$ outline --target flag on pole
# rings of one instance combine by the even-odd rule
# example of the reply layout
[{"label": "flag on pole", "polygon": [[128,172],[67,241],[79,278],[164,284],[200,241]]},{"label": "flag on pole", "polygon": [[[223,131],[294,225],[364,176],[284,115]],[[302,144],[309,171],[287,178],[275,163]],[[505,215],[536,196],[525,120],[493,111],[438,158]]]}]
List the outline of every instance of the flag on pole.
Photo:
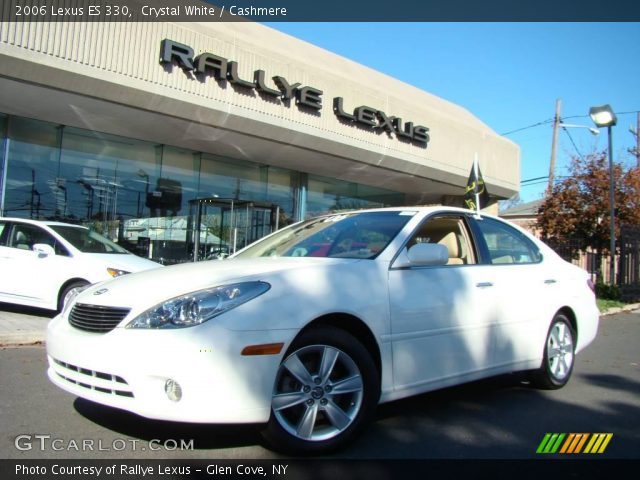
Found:
[{"label": "flag on pole", "polygon": [[477,153],[474,158],[473,166],[472,167],[465,190],[464,201],[466,206],[471,210],[475,210],[479,212],[481,208],[486,207],[489,201],[489,196],[478,163]]}]

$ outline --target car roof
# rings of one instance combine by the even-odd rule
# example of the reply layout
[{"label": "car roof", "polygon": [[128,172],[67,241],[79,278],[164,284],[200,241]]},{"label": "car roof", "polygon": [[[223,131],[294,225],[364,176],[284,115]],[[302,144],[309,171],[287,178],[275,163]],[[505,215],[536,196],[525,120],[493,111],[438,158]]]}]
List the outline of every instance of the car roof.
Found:
[{"label": "car roof", "polygon": [[[381,208],[343,211],[323,214],[315,218],[320,218],[335,215],[348,215],[360,213],[377,212],[412,212],[421,213],[425,215],[441,213],[458,213],[476,216],[477,212],[473,210],[458,207],[439,205],[431,205],[429,206],[413,206],[391,207],[385,207]],[[540,241],[533,234],[520,226],[508,220],[495,215],[480,211],[480,218],[490,218],[509,225],[527,236],[537,242]]]},{"label": "car roof", "polygon": [[[467,209],[458,207],[439,205],[417,206],[406,205],[408,206],[374,208],[368,209],[348,210],[340,211],[319,215],[319,217],[344,214],[350,214],[374,212],[401,212],[405,211],[408,212],[427,213],[452,212],[456,212],[474,215],[477,212]],[[480,212],[481,216],[497,218],[494,216],[484,212]]]},{"label": "car roof", "polygon": [[20,222],[23,223],[36,225],[55,226],[64,226],[69,227],[82,228],[86,229],[86,227],[80,225],[61,222],[44,220],[37,220],[21,218],[13,217],[0,217],[0,221]]}]

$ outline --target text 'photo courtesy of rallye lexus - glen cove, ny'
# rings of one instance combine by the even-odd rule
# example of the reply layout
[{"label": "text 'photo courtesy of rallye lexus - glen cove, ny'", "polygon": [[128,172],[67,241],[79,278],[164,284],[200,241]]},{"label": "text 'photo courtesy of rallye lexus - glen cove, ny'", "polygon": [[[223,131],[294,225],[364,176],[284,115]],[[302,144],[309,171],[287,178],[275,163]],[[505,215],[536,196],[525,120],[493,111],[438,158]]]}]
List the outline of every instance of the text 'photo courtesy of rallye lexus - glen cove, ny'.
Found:
[{"label": "text 'photo courtesy of rallye lexus - glen cove, ny'", "polygon": [[395,207],[329,214],[294,224],[269,235],[225,259],[177,265],[126,275],[69,294],[64,310],[49,323],[46,342],[51,382],[79,397],[155,419],[184,422],[229,424],[260,423],[268,443],[276,450],[309,454],[325,453],[348,443],[371,419],[378,404],[482,378],[517,371],[527,372],[532,384],[545,390],[564,387],[571,375],[576,355],[596,337],[599,315],[589,274],[563,260],[550,248],[520,228],[492,216],[452,207]]}]

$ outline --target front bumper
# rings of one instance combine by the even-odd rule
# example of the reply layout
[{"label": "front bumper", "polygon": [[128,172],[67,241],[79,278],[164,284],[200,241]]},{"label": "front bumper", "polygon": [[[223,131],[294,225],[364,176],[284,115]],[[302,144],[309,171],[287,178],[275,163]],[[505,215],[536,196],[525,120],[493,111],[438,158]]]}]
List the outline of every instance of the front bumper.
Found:
[{"label": "front bumper", "polygon": [[[104,334],[88,333],[74,328],[60,315],[51,321],[48,327],[46,343],[49,366],[48,375],[53,383],[72,394],[95,402],[130,411],[148,418],[199,423],[262,423],[268,421],[274,380],[279,365],[288,345],[297,332],[293,330],[259,331],[230,331],[210,321],[196,327],[168,330],[144,330],[117,328]],[[281,342],[285,344],[280,355],[242,356],[240,352],[245,346]],[[176,381],[182,389],[182,399],[176,402],[169,399],[165,392],[165,384],[168,379]]]}]

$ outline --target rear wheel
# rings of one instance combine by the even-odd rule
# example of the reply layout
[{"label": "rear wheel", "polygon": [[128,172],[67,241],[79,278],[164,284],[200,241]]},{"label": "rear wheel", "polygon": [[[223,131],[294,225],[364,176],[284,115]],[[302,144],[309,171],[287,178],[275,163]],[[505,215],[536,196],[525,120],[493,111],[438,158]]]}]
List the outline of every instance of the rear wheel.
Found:
[{"label": "rear wheel", "polygon": [[546,389],[557,389],[562,387],[568,382],[573,370],[575,351],[575,332],[568,318],[563,314],[557,314],[554,318],[549,329],[546,339],[543,362],[539,370],[534,372],[532,380],[535,387]]},{"label": "rear wheel", "polygon": [[263,435],[275,449],[296,453],[315,454],[324,453],[341,446],[356,434],[368,421],[375,410],[380,394],[380,384],[379,375],[370,354],[360,342],[348,333],[331,327],[319,327],[302,334],[292,345],[278,369],[273,392],[271,417]]}]

